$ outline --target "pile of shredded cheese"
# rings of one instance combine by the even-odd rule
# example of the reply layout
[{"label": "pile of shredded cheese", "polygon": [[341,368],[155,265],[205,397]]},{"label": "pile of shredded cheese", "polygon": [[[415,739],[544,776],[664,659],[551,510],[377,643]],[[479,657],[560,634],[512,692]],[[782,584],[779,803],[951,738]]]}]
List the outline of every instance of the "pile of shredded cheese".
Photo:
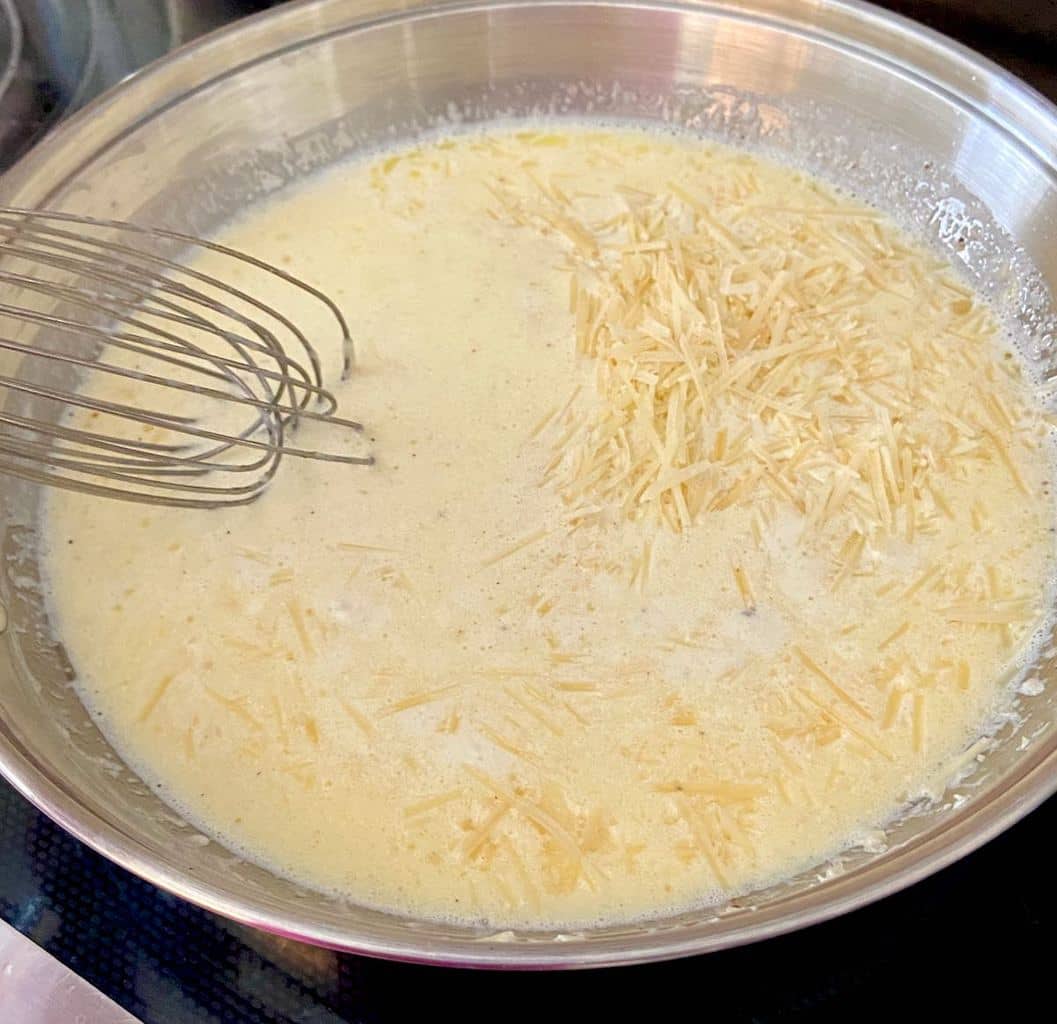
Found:
[{"label": "pile of shredded cheese", "polygon": [[[1038,444],[1038,417],[996,385],[996,374],[1020,372],[1012,358],[1001,367],[991,355],[997,329],[993,315],[939,261],[904,243],[876,211],[837,199],[818,185],[813,205],[786,207],[761,202],[752,168],[747,166],[734,189],[726,178],[711,192],[707,175],[693,182],[693,192],[674,182],[660,192],[621,188],[617,210],[584,193],[571,195],[527,169],[521,182],[508,176],[492,187],[503,217],[569,240],[570,300],[579,352],[595,361],[597,402],[585,403],[576,392],[538,428],[555,433],[554,456],[546,472],[579,523],[615,514],[636,519],[652,514],[679,532],[713,512],[742,504],[756,507],[754,530],[762,531],[779,505],[791,506],[806,519],[807,531],[836,530],[843,539],[841,575],[853,572],[868,542],[881,532],[912,538],[937,515],[952,515],[934,473],[970,472],[973,462],[1000,460],[1022,493],[1026,488],[1007,447],[1013,435]],[[954,358],[973,370],[975,386],[952,401],[942,385]],[[893,330],[903,319],[911,326],[905,334]]]}]

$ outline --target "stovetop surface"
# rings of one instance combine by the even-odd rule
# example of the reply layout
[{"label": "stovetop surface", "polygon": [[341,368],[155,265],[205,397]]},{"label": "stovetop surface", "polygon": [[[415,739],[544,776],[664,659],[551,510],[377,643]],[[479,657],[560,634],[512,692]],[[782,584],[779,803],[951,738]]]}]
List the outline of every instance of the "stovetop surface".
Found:
[{"label": "stovetop surface", "polygon": [[[261,1021],[303,1024],[416,1020],[428,1013],[501,1021],[530,1014],[544,1021],[611,1016],[620,1021],[649,1012],[652,1017],[764,1022],[801,1019],[853,1021],[938,1012],[976,1017],[998,995],[1008,1014],[1047,1001],[1051,977],[1035,963],[1051,947],[1057,912],[1051,840],[1057,833],[1057,798],[979,851],[906,891],[831,922],[756,945],[685,960],[640,967],[541,975],[474,972],[390,963],[306,947],[236,925],[161,892],[98,856],[39,814],[10,787],[0,780],[0,917],[147,1024],[248,1024]],[[887,5],[920,18],[980,49],[1057,98],[1057,66],[1050,63],[1057,36],[1057,3],[938,0],[893,0]],[[231,16],[268,5],[268,0],[225,0]],[[35,81],[36,94],[54,105],[55,92],[47,80]]]},{"label": "stovetop surface", "polygon": [[3,786],[0,790],[0,916],[147,1024],[324,1024],[416,1021],[427,1013],[503,1022],[530,1013],[541,1021],[623,1019],[649,1011],[652,1018],[767,1024],[804,1018],[853,1022],[936,1011],[966,1013],[968,1021],[997,992],[1010,1013],[1048,1002],[1052,977],[1035,964],[1052,950],[1057,911],[1052,839],[1057,832],[1057,802],[1052,801],[982,849],[911,889],[830,922],[751,946],[674,962],[596,971],[515,974],[456,970],[385,962],[308,947],[249,930],[162,893],[85,848]]}]

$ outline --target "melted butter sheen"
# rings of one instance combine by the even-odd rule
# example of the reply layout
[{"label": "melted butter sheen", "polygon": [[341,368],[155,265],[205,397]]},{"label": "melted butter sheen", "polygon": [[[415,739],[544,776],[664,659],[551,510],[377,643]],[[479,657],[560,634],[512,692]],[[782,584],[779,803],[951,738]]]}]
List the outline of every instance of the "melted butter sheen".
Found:
[{"label": "melted butter sheen", "polygon": [[[566,129],[558,133],[461,137],[347,166],[249,213],[219,240],[290,268],[338,299],[360,349],[356,375],[336,387],[343,413],[365,421],[379,462],[370,470],[287,460],[264,498],[248,508],[197,514],[52,494],[46,514],[51,603],[83,695],[120,753],[191,819],[247,855],[307,884],[402,913],[504,925],[581,924],[659,914],[769,883],[833,854],[858,830],[880,824],[970,742],[1044,612],[1051,566],[1046,448],[1025,389],[991,333],[987,311],[888,222],[836,198],[811,178],[735,152],[640,134]],[[883,404],[920,374],[934,399],[895,417],[897,438],[932,437],[913,451],[914,532],[907,532],[902,466],[882,467],[880,499],[859,441],[839,456],[854,487],[829,505],[831,477],[780,449],[781,413],[810,442],[813,409],[728,405],[718,462],[740,436],[746,460],[722,472],[771,465],[807,495],[801,509],[764,470],[730,501],[687,487],[695,524],[682,531],[667,499],[570,520],[595,494],[571,495],[569,426],[599,416],[593,357],[577,355],[568,263],[576,240],[520,205],[553,185],[601,219],[677,182],[736,240],[739,203],[793,210],[826,205],[825,223],[866,306],[830,321],[821,335],[852,345],[862,328],[907,354],[901,373],[857,382]],[[829,417],[816,423],[821,450],[859,428],[825,386]],[[751,305],[753,274],[776,274],[785,245],[727,281]],[[334,377],[339,353],[326,348],[330,325],[302,318]],[[886,278],[898,249],[929,271],[913,280]],[[793,249],[808,237],[796,214],[774,214]],[[803,303],[824,265],[781,300]],[[943,339],[942,373],[921,345]],[[990,412],[975,396],[980,379],[999,402]],[[941,407],[964,411],[945,428],[933,414]],[[307,424],[298,441],[328,443]],[[750,341],[731,334],[731,358]],[[964,424],[976,441],[957,448]]]}]

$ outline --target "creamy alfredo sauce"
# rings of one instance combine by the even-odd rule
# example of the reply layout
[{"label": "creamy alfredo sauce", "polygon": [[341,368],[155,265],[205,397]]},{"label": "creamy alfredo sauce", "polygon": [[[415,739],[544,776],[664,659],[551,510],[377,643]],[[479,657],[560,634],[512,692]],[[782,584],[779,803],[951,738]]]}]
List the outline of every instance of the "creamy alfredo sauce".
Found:
[{"label": "creamy alfredo sauce", "polygon": [[[305,883],[399,912],[505,925],[590,923],[657,914],[754,888],[833,854],[859,830],[881,823],[966,748],[1045,611],[1050,563],[1047,446],[1027,392],[985,309],[949,272],[882,218],[799,174],[735,152],[650,135],[567,129],[442,140],[341,168],[248,214],[220,240],[291,269],[335,297],[349,317],[360,355],[354,377],[337,388],[343,412],[366,422],[378,464],[369,470],[286,460],[267,495],[248,508],[198,514],[52,494],[45,530],[53,611],[86,701],[121,754],[192,820],[249,856]],[[310,337],[330,336],[322,321],[302,323]],[[324,351],[333,382],[337,353]]]}]

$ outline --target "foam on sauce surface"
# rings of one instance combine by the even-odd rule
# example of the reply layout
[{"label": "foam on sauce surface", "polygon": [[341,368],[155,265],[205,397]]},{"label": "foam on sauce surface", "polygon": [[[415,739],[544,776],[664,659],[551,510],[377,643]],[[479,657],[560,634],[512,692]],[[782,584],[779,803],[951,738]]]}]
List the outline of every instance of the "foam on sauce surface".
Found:
[{"label": "foam on sauce surface", "polygon": [[[832,854],[856,831],[879,824],[972,739],[1046,611],[1052,566],[1048,450],[1043,423],[989,312],[953,274],[874,211],[838,197],[808,176],[732,151],[643,134],[564,129],[444,140],[342,168],[249,214],[219,240],[289,268],[339,301],[358,341],[357,372],[336,388],[343,412],[367,423],[378,465],[368,469],[286,460],[268,493],[251,507],[202,514],[55,495],[49,496],[47,561],[54,614],[84,696],[119,752],[191,819],[248,855],[308,884],[397,912],[505,925],[580,924],[658,914],[763,885]],[[323,350],[333,382],[339,353]],[[324,324],[301,323],[313,341]]]}]

